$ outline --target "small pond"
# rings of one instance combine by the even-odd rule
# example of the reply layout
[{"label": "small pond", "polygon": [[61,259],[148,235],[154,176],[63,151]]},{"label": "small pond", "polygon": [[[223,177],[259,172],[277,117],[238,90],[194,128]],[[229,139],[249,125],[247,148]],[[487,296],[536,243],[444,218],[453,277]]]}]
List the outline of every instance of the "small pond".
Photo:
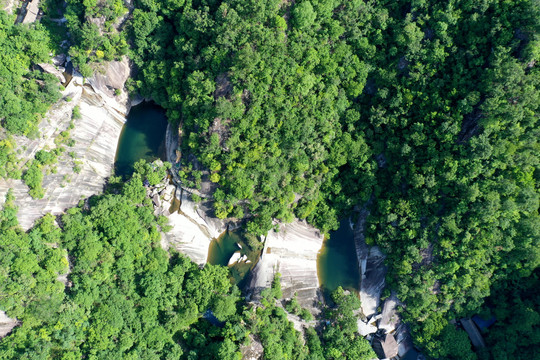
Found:
[{"label": "small pond", "polygon": [[167,125],[167,120],[164,109],[152,102],[144,102],[136,106],[132,107],[128,115],[127,121],[120,135],[115,161],[115,175],[128,176],[133,172],[133,167],[136,162],[141,159],[152,161],[162,157],[165,153],[165,136]]},{"label": "small pond", "polygon": [[[260,255],[260,251],[254,250],[256,251],[251,250],[245,238],[239,230],[232,231],[226,231],[210,243],[207,261],[209,264],[216,265],[228,266],[231,274],[231,281],[241,287],[243,286],[243,282],[246,278],[246,276],[256,263]],[[237,251],[242,258],[242,259],[229,266],[228,265],[231,258]]]},{"label": "small pond", "polygon": [[326,238],[319,253],[317,261],[318,275],[322,290],[327,295],[339,287],[353,291],[358,291],[360,283],[360,274],[354,241],[354,234],[348,218],[341,221],[339,229],[330,233],[329,238]]}]

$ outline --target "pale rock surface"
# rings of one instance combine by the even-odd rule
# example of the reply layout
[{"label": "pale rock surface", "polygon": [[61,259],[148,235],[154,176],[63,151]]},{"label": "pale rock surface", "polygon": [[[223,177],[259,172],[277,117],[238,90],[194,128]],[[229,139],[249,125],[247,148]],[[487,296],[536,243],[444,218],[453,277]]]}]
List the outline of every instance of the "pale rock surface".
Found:
[{"label": "pale rock surface", "polygon": [[199,204],[194,203],[190,198],[190,194],[186,191],[182,191],[179,187],[174,194],[181,202],[180,211],[172,213],[168,216],[169,222],[173,227],[168,233],[164,234],[162,242],[162,247],[166,249],[171,247],[187,255],[191,260],[200,265],[206,264],[210,244],[212,240],[228,229],[226,223],[207,217],[203,211],[199,209]]},{"label": "pale rock surface", "polygon": [[53,64],[57,66],[64,66],[64,65],[66,61],[66,57],[67,58],[65,54],[61,54],[54,56],[52,59]]},{"label": "pale rock surface", "polygon": [[241,259],[241,253],[238,251],[236,251],[231,257],[229,260],[228,265],[229,266],[233,265],[235,263],[239,262]]},{"label": "pale rock surface", "polygon": [[248,346],[243,345],[239,348],[242,354],[242,359],[247,360],[257,360],[262,359],[264,353],[264,349],[261,342],[252,335],[251,334],[249,335],[250,343]]},{"label": "pale rock surface", "polygon": [[394,333],[394,336],[398,345],[398,354],[401,358],[411,351],[415,351],[410,332],[406,324],[400,323],[397,327]]},{"label": "pale rock surface", "polygon": [[392,292],[391,296],[387,298],[384,302],[382,310],[382,315],[380,319],[378,327],[384,330],[389,333],[394,331],[400,323],[400,318],[397,312],[397,306],[400,304],[398,300],[395,292]]},{"label": "pale rock surface", "polygon": [[88,78],[88,81],[95,90],[107,95],[109,97],[115,97],[115,89],[123,89],[125,83],[129,77],[131,71],[128,58],[124,56],[121,61],[113,61],[102,63],[96,68],[92,77]]},{"label": "pale rock surface", "polygon": [[358,333],[362,336],[364,337],[370,334],[377,332],[378,328],[374,325],[366,323],[359,319],[357,322],[358,329]]},{"label": "pale rock surface", "polygon": [[295,220],[292,224],[281,224],[279,232],[271,231],[268,234],[264,243],[264,248],[260,260],[252,271],[251,281],[249,286],[253,292],[253,296],[257,298],[262,290],[270,287],[276,273],[281,273],[281,284],[284,298],[292,298],[297,293],[299,303],[313,312],[317,312],[317,303],[323,299],[319,288],[320,284],[317,274],[317,255],[322,246],[323,236],[317,229],[300,220]]},{"label": "pale rock surface", "polygon": [[0,311],[0,339],[4,337],[10,333],[14,327],[18,325],[19,323],[17,319],[13,319],[7,316],[5,312],[1,310]]},{"label": "pale rock surface", "polygon": [[39,13],[39,0],[30,0],[26,5],[24,19],[23,17],[22,23],[25,24],[31,23],[35,22]]},{"label": "pale rock surface", "polygon": [[0,3],[2,7],[2,10],[6,11],[8,15],[12,15],[15,8],[15,4],[19,1],[15,0],[2,0]]},{"label": "pale rock surface", "polygon": [[361,309],[365,317],[369,317],[376,313],[380,302],[380,298],[385,285],[386,268],[384,264],[385,255],[380,250],[377,246],[370,247],[366,243],[364,233],[366,219],[369,214],[367,208],[371,200],[363,208],[360,212],[357,222],[355,226],[354,238],[358,261],[360,268],[361,281],[360,290]]},{"label": "pale rock surface", "polygon": [[[112,174],[118,139],[126,118],[128,110],[127,93],[115,99],[107,97],[87,84],[83,84],[83,77],[76,72],[62,94],[64,99],[53,105],[39,125],[40,139],[30,139],[20,136],[16,137],[18,148],[22,150],[18,157],[29,160],[34,158],[36,152],[42,149],[55,149],[54,139],[69,126],[73,109],[78,104],[82,118],[74,121],[75,128],[71,130],[71,138],[75,140],[75,145],[59,157],[56,174],[45,175],[43,183],[45,194],[44,199],[32,199],[28,193],[29,189],[21,180],[0,179],[0,203],[5,202],[5,196],[10,187],[14,189],[15,203],[19,208],[18,216],[21,227],[26,230],[32,226],[35,220],[47,213],[62,214],[64,210],[77,204],[79,200],[102,192],[107,178]],[[75,153],[77,160],[81,162],[80,166],[81,170],[78,174],[73,171],[74,163],[67,153],[72,151]]]},{"label": "pale rock surface", "polygon": [[48,63],[40,63],[36,65],[39,66],[43,71],[53,75],[61,82],[59,83],[65,83],[66,80],[64,76],[62,71],[58,69],[53,65]]}]

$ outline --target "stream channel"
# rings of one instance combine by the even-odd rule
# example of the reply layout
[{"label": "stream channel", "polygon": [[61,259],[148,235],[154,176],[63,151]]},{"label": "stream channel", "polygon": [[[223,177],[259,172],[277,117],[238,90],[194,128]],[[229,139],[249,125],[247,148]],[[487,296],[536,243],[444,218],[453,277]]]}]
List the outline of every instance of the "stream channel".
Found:
[{"label": "stream channel", "polygon": [[[167,125],[165,110],[152,102],[144,102],[131,108],[125,125],[120,135],[115,162],[115,174],[126,177],[132,174],[134,164],[141,159],[152,161],[160,158],[164,160],[165,148],[165,136]],[[330,233],[329,237],[325,239],[317,260],[317,270],[320,284],[326,297],[339,286],[355,292],[359,291],[360,278],[352,228],[348,219],[341,220],[339,229]],[[243,257],[229,267],[231,272],[231,279],[240,286],[247,274],[258,261],[259,252],[250,251],[246,240],[239,229],[225,232],[211,242],[208,253],[208,264],[228,266],[230,258],[237,252],[236,258]]]}]

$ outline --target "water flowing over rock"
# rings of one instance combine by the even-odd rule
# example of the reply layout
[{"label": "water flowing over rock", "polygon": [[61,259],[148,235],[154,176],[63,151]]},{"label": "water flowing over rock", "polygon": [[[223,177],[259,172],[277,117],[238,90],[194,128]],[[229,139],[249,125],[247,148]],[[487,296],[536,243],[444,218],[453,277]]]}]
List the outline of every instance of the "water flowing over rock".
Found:
[{"label": "water flowing over rock", "polygon": [[204,265],[207,260],[208,252],[211,241],[222,233],[227,230],[228,225],[225,221],[207,216],[207,209],[203,205],[192,202],[190,193],[180,188],[175,188],[174,195],[175,199],[181,203],[179,210],[168,214],[172,202],[163,201],[161,212],[168,216],[169,224],[173,226],[172,230],[165,234],[162,239],[162,246],[166,249],[171,247],[189,256],[191,260],[200,265]]},{"label": "water flowing over rock", "polygon": [[318,312],[317,307],[318,303],[323,301],[317,274],[317,255],[323,244],[323,235],[315,228],[300,220],[296,220],[291,224],[281,224],[279,232],[271,231],[267,236],[264,243],[264,248],[260,260],[252,271],[252,275],[249,287],[253,292],[254,298],[258,297],[263,289],[270,287],[275,274],[279,272],[281,276],[281,284],[284,298],[291,298],[297,293],[299,303],[313,312]]},{"label": "water flowing over rock", "polygon": [[0,310],[0,339],[4,337],[10,333],[14,327],[18,325],[19,323],[17,319],[13,319],[7,316],[5,312]]},{"label": "water flowing over rock", "polygon": [[[29,189],[21,180],[0,179],[0,202],[4,202],[8,188],[14,188],[15,204],[19,207],[18,218],[22,229],[29,229],[37,219],[47,213],[60,214],[67,208],[74,206],[82,199],[102,192],[107,178],[113,173],[113,167],[119,135],[126,120],[129,104],[125,93],[115,98],[111,98],[85,84],[82,76],[76,72],[62,94],[64,99],[53,105],[39,125],[40,137],[35,140],[20,136],[15,137],[20,151],[19,157],[28,160],[33,159],[36,152],[42,149],[53,149],[57,146],[54,141],[63,131],[68,129],[74,107],[79,106],[81,118],[74,120],[74,126],[70,136],[76,143],[73,147],[67,147],[67,151],[58,157],[57,171],[44,176],[43,185],[45,196],[41,199],[32,199],[28,193]],[[74,172],[74,161],[79,162],[80,172]],[[68,156],[69,151],[73,153],[75,160]]]}]

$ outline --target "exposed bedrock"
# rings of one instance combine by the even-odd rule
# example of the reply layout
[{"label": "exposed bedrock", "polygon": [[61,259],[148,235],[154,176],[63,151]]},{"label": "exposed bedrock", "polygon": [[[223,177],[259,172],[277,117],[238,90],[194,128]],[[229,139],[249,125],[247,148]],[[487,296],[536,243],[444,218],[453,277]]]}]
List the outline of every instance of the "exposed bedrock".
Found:
[{"label": "exposed bedrock", "polygon": [[380,250],[377,246],[368,246],[365,241],[365,237],[364,233],[366,220],[369,214],[368,208],[373,199],[370,199],[360,211],[355,227],[354,238],[361,278],[360,283],[360,298],[362,305],[361,309],[366,318],[375,314],[380,303],[380,298],[385,285],[386,268],[384,264],[385,255]]},{"label": "exposed bedrock", "polygon": [[192,202],[190,193],[178,187],[173,186],[173,199],[180,203],[179,211],[173,207],[174,200],[167,201],[164,196],[161,206],[157,211],[165,215],[169,218],[169,224],[173,226],[172,230],[163,235],[162,246],[166,249],[173,248],[189,256],[191,260],[200,265],[205,264],[207,260],[208,252],[211,241],[227,230],[228,223],[222,220],[206,215],[209,211],[204,204]]},{"label": "exposed bedrock", "polygon": [[0,310],[0,339],[4,337],[10,333],[14,327],[18,325],[19,321],[16,319],[11,318],[7,316],[5,312]]},{"label": "exposed bedrock", "polygon": [[[76,72],[63,92],[63,99],[53,105],[39,125],[40,137],[35,140],[20,136],[16,137],[18,148],[22,151],[18,156],[26,161],[32,160],[39,149],[51,150],[57,147],[55,140],[61,132],[68,129],[75,106],[79,106],[81,118],[74,120],[74,127],[70,132],[70,138],[76,142],[72,147],[66,146],[66,151],[58,157],[55,173],[45,174],[43,182],[45,196],[41,199],[34,199],[30,197],[28,188],[22,180],[0,179],[0,202],[4,201],[8,188],[13,188],[16,204],[19,208],[18,217],[22,229],[29,229],[37,219],[47,213],[60,214],[67,208],[74,206],[82,199],[102,192],[107,178],[112,174],[119,135],[125,122],[129,106],[127,95],[123,90],[119,96],[112,97],[85,83],[81,75]],[[81,169],[78,173],[73,170],[77,166]],[[73,158],[67,154],[72,152]]]},{"label": "exposed bedrock", "polygon": [[259,261],[253,270],[249,287],[252,291],[255,298],[259,296],[262,289],[270,287],[275,274],[281,273],[281,284],[284,298],[291,298],[297,293],[299,303],[313,312],[317,312],[317,304],[323,301],[317,274],[317,255],[322,246],[324,237],[317,229],[300,220],[296,220],[289,224],[281,224],[278,232],[270,231],[265,239],[263,252]]}]

